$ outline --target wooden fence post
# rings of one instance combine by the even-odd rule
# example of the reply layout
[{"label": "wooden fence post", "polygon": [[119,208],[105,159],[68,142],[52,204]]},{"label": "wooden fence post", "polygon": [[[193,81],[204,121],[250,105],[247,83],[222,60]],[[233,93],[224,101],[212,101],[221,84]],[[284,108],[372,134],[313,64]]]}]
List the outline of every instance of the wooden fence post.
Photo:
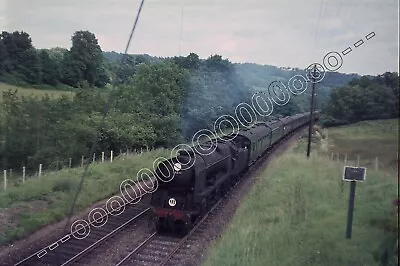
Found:
[{"label": "wooden fence post", "polygon": [[102,162],[104,162],[104,152],[102,152]]},{"label": "wooden fence post", "polygon": [[12,178],[12,169],[9,170],[10,174],[10,178]]},{"label": "wooden fence post", "polygon": [[111,163],[113,160],[113,151],[111,149],[110,158]]},{"label": "wooden fence post", "polygon": [[84,161],[84,156],[82,156],[81,159],[81,167],[83,167]]},{"label": "wooden fence post", "polygon": [[7,170],[2,171],[4,172],[4,190],[8,189],[7,188]]},{"label": "wooden fence post", "polygon": [[26,170],[25,165],[22,170],[23,170],[22,175],[22,182],[25,183],[25,178]]},{"label": "wooden fence post", "polygon": [[141,148],[141,152],[140,152],[142,155],[143,151],[142,146]]},{"label": "wooden fence post", "polygon": [[360,156],[358,154],[357,159],[357,167],[359,167],[360,161]]},{"label": "wooden fence post", "polygon": [[95,153],[93,155],[93,159],[92,161],[94,164],[95,160]]},{"label": "wooden fence post", "polygon": [[72,158],[69,158],[69,168],[71,168],[72,164]]},{"label": "wooden fence post", "polygon": [[42,169],[42,164],[39,164],[39,168],[38,177],[40,178],[41,177]]}]

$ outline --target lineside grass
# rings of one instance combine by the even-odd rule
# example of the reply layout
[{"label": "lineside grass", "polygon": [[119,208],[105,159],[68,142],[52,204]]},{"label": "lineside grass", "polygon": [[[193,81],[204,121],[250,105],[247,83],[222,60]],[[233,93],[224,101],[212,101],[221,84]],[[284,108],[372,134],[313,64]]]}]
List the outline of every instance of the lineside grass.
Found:
[{"label": "lineside grass", "polygon": [[53,89],[49,89],[46,85],[45,89],[35,88],[25,88],[7,84],[5,83],[1,83],[0,81],[0,102],[4,101],[3,100],[3,92],[8,91],[10,88],[12,91],[17,90],[17,94],[20,96],[35,96],[39,97],[43,96],[47,94],[52,98],[60,97],[63,95],[69,96],[73,96],[75,92],[59,90]]},{"label": "lineside grass", "polygon": [[332,151],[335,157],[338,152],[342,161],[347,152],[347,157],[353,161],[357,161],[357,156],[360,156],[360,165],[370,167],[374,166],[375,158],[378,157],[379,167],[389,171],[397,172],[397,161],[399,125],[398,124],[398,119],[391,119],[387,120],[362,121],[355,124],[338,127],[328,128],[328,142],[327,153],[330,155]]},{"label": "lineside grass", "polygon": [[[46,225],[60,220],[65,217],[70,207],[81,177],[84,171],[82,167],[66,169],[60,171],[47,173],[39,178],[30,178],[24,184],[0,192],[0,244],[3,245],[12,241],[20,238]],[[145,167],[152,169],[154,160],[158,157],[162,156],[168,158],[170,151],[165,149],[158,149],[140,155],[130,156],[119,158],[112,162],[99,163],[89,166],[88,172],[83,187],[76,204],[76,212],[85,209],[100,200],[106,199],[119,192],[120,183],[126,179],[136,180],[138,171]]]},{"label": "lineside grass", "polygon": [[[343,165],[312,153],[311,159],[306,159],[305,141],[301,140],[301,153],[294,151],[275,159],[260,176],[259,182],[252,190],[237,211],[232,221],[219,241],[213,245],[204,265],[261,265],[276,266],[325,265],[339,266],[348,265],[379,265],[385,250],[393,250],[393,246],[396,242],[396,234],[397,217],[391,202],[397,195],[396,177],[383,178],[377,173],[367,168],[366,182],[357,184],[352,237],[349,241],[345,236],[349,188],[349,183],[341,183]],[[393,255],[388,255],[392,263],[397,261]]]}]

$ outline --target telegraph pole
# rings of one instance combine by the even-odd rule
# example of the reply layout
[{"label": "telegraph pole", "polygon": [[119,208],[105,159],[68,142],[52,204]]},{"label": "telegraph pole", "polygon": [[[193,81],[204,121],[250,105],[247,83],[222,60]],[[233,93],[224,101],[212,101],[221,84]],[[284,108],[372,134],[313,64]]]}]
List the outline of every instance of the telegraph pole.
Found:
[{"label": "telegraph pole", "polygon": [[309,126],[308,141],[307,154],[307,158],[309,158],[310,157],[311,143],[312,132],[314,111],[315,106],[315,88],[316,84],[315,80],[316,70],[316,65],[314,65],[313,72],[313,73],[311,76],[312,82],[313,80],[312,87],[312,94],[310,108],[310,117]]}]

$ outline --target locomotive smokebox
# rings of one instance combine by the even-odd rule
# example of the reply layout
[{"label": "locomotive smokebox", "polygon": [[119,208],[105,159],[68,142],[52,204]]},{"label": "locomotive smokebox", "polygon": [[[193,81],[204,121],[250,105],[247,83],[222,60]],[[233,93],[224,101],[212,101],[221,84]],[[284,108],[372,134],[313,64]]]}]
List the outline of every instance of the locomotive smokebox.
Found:
[{"label": "locomotive smokebox", "polygon": [[190,160],[190,157],[186,155],[178,155],[179,158],[175,157],[164,161],[159,164],[155,172],[157,178],[165,184],[166,182],[169,186],[178,187],[188,187],[193,185],[195,176],[193,167],[188,167],[193,165],[193,160]]}]

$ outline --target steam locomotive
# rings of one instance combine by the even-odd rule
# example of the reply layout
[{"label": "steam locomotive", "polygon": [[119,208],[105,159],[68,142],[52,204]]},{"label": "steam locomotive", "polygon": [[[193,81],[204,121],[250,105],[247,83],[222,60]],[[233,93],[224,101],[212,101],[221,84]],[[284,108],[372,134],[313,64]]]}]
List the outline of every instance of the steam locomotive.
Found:
[{"label": "steam locomotive", "polygon": [[[174,177],[168,182],[160,182],[157,190],[152,193],[151,206],[157,231],[178,231],[184,234],[201,219],[204,215],[241,177],[253,164],[281,139],[309,122],[311,113],[304,113],[267,122],[259,122],[234,134],[215,139],[194,147],[191,151],[180,152],[177,156],[159,164],[155,172],[159,180],[164,180],[168,173],[174,173]],[[320,117],[317,111],[313,116],[316,120]],[[205,149],[213,149],[212,153],[206,154]],[[186,165],[191,167],[181,167]]]}]

